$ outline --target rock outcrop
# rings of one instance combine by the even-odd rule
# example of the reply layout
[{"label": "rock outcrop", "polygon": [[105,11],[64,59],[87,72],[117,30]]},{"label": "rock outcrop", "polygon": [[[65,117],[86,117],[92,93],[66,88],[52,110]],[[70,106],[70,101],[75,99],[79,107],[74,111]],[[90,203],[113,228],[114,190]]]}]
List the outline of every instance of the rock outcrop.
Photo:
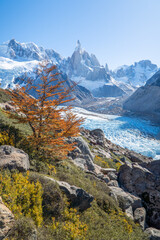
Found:
[{"label": "rock outcrop", "polygon": [[146,211],[144,207],[140,207],[142,208],[136,208],[136,210],[134,212],[134,221],[137,223],[139,223],[143,230],[145,229],[146,225]]},{"label": "rock outcrop", "polygon": [[80,167],[84,170],[94,171],[95,167],[94,168],[93,158],[93,154],[92,154],[86,141],[81,137],[75,137],[73,138],[68,140],[68,141],[76,144],[76,147],[69,155],[73,160],[76,165]]},{"label": "rock outcrop", "polygon": [[93,196],[92,196],[85,191],[81,188],[79,188],[75,186],[71,185],[66,182],[62,181],[58,181],[52,178],[48,177],[43,177],[46,179],[58,184],[60,189],[64,192],[71,203],[71,206],[74,207],[78,207],[80,211],[83,211],[90,207],[91,207],[91,203],[93,200]]},{"label": "rock outcrop", "polygon": [[145,230],[145,234],[146,232],[149,236],[149,239],[152,240],[160,240],[160,230],[158,230],[154,228],[148,228]]},{"label": "rock outcrop", "polygon": [[7,235],[9,231],[10,231],[13,226],[14,222],[14,217],[11,211],[6,207],[2,201],[1,197],[0,200],[0,240],[4,239]]},{"label": "rock outcrop", "polygon": [[110,191],[111,189],[110,196],[111,196],[117,201],[121,209],[125,212],[127,216],[133,219],[134,219],[134,215],[133,213],[137,208],[141,208],[142,206],[141,199],[138,197],[123,190],[122,188],[118,187],[110,186]]},{"label": "rock outcrop", "polygon": [[[116,200],[123,211],[131,218],[137,223],[139,223],[143,230],[149,227],[160,228],[160,176],[160,161],[152,161],[152,159],[144,156],[133,151],[128,150],[114,144],[107,140],[102,130],[100,129],[96,129],[91,131],[82,129],[81,133],[83,137],[75,138],[74,140],[77,144],[76,148],[70,155],[74,163],[79,166],[88,173],[93,175],[106,183],[110,189],[110,195]],[[101,167],[95,163],[96,155],[102,159],[107,159],[113,162],[121,165],[118,174],[116,169],[107,167],[105,168]],[[88,164],[88,160],[90,164]]]},{"label": "rock outcrop", "polygon": [[28,170],[30,166],[28,154],[23,151],[23,150],[15,148],[15,147],[7,145],[3,145],[1,146],[0,147],[0,168],[4,168],[3,169],[7,168],[11,170],[12,169],[18,169],[20,171],[26,171]]},{"label": "rock outcrop", "polygon": [[118,181],[121,187],[127,191],[138,196],[142,199],[143,206],[145,207],[146,211],[146,221],[148,225],[155,228],[160,229],[160,162],[159,160],[148,163],[138,164],[137,163],[127,164],[122,165],[120,168],[118,176]]},{"label": "rock outcrop", "polygon": [[94,155],[94,156],[98,154],[104,157],[114,159],[112,160],[116,161],[116,158],[113,156],[117,156],[122,164],[126,162],[136,162],[140,163],[147,162],[151,162],[153,158],[149,158],[133,151],[121,147],[113,143],[107,139],[106,139],[104,134],[102,130],[101,129],[89,130],[82,128],[81,131],[82,136],[84,136],[87,140],[89,144],[93,149],[92,152]]}]

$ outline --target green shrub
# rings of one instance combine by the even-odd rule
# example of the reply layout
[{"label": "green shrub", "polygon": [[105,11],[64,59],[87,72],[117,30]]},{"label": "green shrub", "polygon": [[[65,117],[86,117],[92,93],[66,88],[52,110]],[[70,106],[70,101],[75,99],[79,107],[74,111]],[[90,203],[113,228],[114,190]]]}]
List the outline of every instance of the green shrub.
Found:
[{"label": "green shrub", "polygon": [[132,220],[128,219],[122,211],[111,211],[109,214],[104,211],[100,209],[95,200],[92,204],[92,207],[83,212],[81,216],[81,221],[86,223],[88,227],[87,235],[86,236],[86,240],[93,240],[91,239],[98,240],[146,240],[148,239],[139,226],[135,224]]},{"label": "green shrub", "polygon": [[22,216],[23,217],[21,217],[16,220],[13,228],[10,232],[7,239],[5,240],[26,240],[33,239],[33,235],[36,234],[36,227],[33,220],[30,218]]}]

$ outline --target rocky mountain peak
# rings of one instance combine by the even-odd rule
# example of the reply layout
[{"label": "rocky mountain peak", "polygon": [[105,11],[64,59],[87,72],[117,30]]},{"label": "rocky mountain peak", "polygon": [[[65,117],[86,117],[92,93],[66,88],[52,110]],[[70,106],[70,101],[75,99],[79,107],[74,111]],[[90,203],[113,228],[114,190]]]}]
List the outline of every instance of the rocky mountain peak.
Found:
[{"label": "rocky mountain peak", "polygon": [[76,46],[75,51],[79,51],[80,52],[82,50],[80,41],[78,39],[77,42]]},{"label": "rocky mountain peak", "polygon": [[136,62],[135,61],[134,66],[138,66],[138,65],[145,69],[147,69],[147,68],[152,70],[157,69],[157,65],[152,63],[150,60],[142,60],[138,62]]}]

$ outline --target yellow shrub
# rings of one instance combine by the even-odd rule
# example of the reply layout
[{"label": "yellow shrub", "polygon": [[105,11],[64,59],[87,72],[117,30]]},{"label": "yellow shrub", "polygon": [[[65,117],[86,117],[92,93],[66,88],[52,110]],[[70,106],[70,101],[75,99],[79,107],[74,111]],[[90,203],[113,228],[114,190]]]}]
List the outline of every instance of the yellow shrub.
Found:
[{"label": "yellow shrub", "polygon": [[63,216],[63,222],[55,222],[55,220],[53,217],[53,222],[52,229],[56,231],[57,234],[61,232],[63,232],[64,236],[65,236],[65,240],[85,240],[88,228],[86,224],[80,221],[80,217],[77,213],[76,209],[70,208],[71,209],[66,208],[64,211]]},{"label": "yellow shrub", "polygon": [[101,157],[97,155],[96,154],[94,161],[99,165],[103,167],[108,168],[110,167],[108,163]]},{"label": "yellow shrub", "polygon": [[9,136],[9,134],[8,133],[4,131],[5,132],[0,132],[0,145],[12,145],[13,147],[14,143],[14,139],[13,136]]},{"label": "yellow shrub", "polygon": [[115,221],[120,223],[123,229],[125,229],[126,232],[130,234],[134,231],[133,230],[132,226],[126,218],[126,217],[125,213],[120,210],[119,211],[119,212],[112,211],[110,215],[111,220],[115,222]]},{"label": "yellow shrub", "polygon": [[25,177],[22,173],[15,173],[11,175],[8,171],[3,173],[1,171],[0,176],[0,194],[2,198],[5,203],[14,214],[16,218],[20,215],[25,215],[23,216],[31,217],[35,222],[37,226],[40,226],[42,222],[43,218],[42,217],[42,187],[40,183],[39,182],[35,183],[30,183],[28,177],[29,173],[27,173]]}]

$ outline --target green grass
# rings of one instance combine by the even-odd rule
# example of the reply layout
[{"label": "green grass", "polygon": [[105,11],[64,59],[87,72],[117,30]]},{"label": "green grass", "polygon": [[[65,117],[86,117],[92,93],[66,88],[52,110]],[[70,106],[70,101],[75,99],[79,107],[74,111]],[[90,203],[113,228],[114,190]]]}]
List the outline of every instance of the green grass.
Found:
[{"label": "green grass", "polygon": [[31,133],[31,129],[29,125],[27,124],[18,123],[16,120],[10,119],[6,113],[1,109],[0,110],[0,125],[1,129],[6,127],[6,129],[10,127],[13,127],[21,132],[23,136],[24,135],[25,136]]},{"label": "green grass", "polygon": [[11,98],[8,92],[10,92],[8,90],[0,89],[0,103],[4,103],[11,100]]}]

